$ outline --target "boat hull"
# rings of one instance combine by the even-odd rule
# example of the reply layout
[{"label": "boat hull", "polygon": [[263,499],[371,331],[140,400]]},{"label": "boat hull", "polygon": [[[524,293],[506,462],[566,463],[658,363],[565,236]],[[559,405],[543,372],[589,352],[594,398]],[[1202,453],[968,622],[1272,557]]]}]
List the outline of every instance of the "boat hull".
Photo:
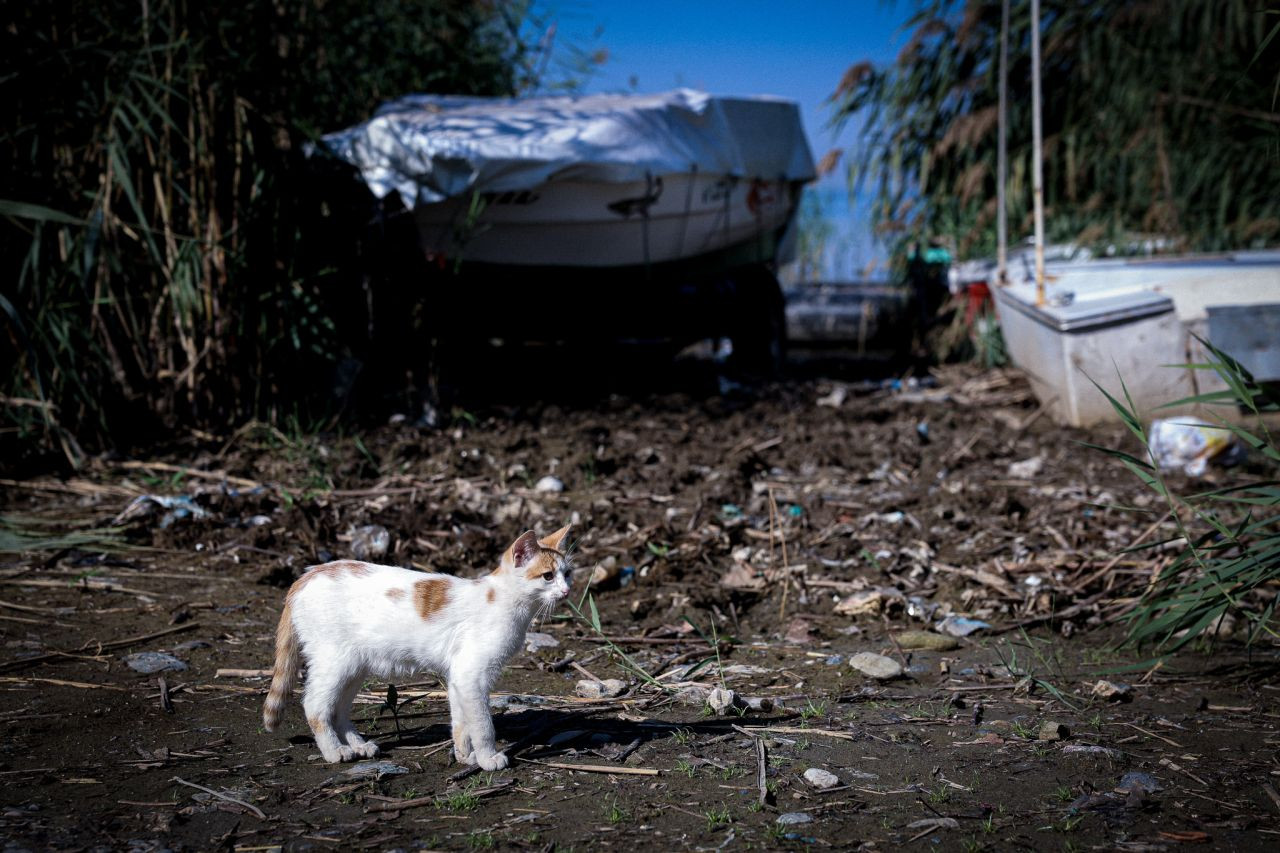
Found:
[{"label": "boat hull", "polygon": [[[1162,415],[1195,412],[1196,405],[1167,406],[1180,399],[1226,389],[1215,372],[1189,369],[1186,365],[1207,360],[1200,338],[1249,365],[1256,363],[1238,334],[1215,335],[1210,319],[1218,306],[1250,309],[1261,322],[1280,307],[1280,252],[1257,252],[1223,256],[1151,261],[1108,261],[1051,267],[1047,305],[1036,306],[1034,286],[1026,281],[992,289],[1007,349],[1013,362],[1027,373],[1038,398],[1054,421],[1071,426],[1087,426],[1120,418],[1105,394],[1123,401],[1127,395],[1144,420],[1160,408]],[[1280,378],[1255,369],[1256,379],[1272,381]],[[1233,413],[1218,407],[1214,412],[1226,417]]]},{"label": "boat hull", "polygon": [[552,181],[527,190],[481,194],[418,206],[413,211],[422,247],[428,254],[481,263],[526,266],[614,267],[659,264],[707,255],[758,240],[766,260],[773,260],[775,236],[788,225],[798,201],[801,183],[780,180],[740,179],[722,175],[668,174],[628,183]]}]

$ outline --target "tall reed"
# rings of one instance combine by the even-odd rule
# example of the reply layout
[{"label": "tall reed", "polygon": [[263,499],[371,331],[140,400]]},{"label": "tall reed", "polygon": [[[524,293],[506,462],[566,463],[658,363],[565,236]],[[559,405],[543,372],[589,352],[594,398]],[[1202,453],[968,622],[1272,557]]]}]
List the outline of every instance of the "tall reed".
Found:
[{"label": "tall reed", "polygon": [[334,203],[303,156],[303,145],[321,133],[361,120],[382,100],[411,91],[509,95],[530,84],[543,62],[525,3],[490,0],[284,0],[230,3],[183,0],[35,0],[2,7],[0,91],[7,115],[0,133],[0,361],[13,365],[0,380],[0,444],[10,456],[56,447],[74,462],[83,443],[130,442],[178,424],[220,424],[292,410],[352,343],[335,334],[335,308],[361,297],[349,263],[367,223],[356,206]]}]

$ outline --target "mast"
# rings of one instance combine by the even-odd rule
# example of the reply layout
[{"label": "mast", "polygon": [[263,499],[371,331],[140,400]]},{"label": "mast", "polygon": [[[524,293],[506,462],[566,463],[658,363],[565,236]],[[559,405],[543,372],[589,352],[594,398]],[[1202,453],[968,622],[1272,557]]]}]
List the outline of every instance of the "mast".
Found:
[{"label": "mast", "polygon": [[1037,307],[1045,304],[1044,280],[1044,226],[1042,149],[1040,27],[1040,0],[1031,0],[1032,105],[1033,115],[1033,182],[1036,300]]},{"label": "mast", "polygon": [[997,168],[997,284],[1004,287],[1008,282],[1007,269],[1007,219],[1006,196],[1007,174],[1007,105],[1009,0],[1003,0],[1002,9],[998,77],[998,145]]}]

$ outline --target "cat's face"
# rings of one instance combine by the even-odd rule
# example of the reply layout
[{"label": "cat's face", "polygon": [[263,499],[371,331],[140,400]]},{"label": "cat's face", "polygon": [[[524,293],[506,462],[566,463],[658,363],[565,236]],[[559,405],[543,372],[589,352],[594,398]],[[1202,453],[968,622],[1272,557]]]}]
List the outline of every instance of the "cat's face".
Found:
[{"label": "cat's face", "polygon": [[568,595],[571,581],[571,565],[561,549],[570,527],[567,526],[539,541],[531,530],[524,533],[512,544],[503,557],[501,568],[518,587],[522,597],[536,602],[539,607],[552,608]]}]

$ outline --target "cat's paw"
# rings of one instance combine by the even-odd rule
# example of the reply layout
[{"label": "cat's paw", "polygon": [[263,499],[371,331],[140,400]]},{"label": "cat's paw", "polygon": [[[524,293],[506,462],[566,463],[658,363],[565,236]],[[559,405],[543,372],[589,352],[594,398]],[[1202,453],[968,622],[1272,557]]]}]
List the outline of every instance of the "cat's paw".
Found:
[{"label": "cat's paw", "polygon": [[509,762],[507,756],[503,753],[497,752],[487,756],[477,756],[476,762],[484,771],[495,771],[505,769]]},{"label": "cat's paw", "polygon": [[474,752],[469,752],[464,755],[460,754],[456,749],[453,751],[456,762],[463,765],[473,766],[477,763]]},{"label": "cat's paw", "polygon": [[356,752],[351,748],[347,746],[339,746],[329,749],[320,749],[325,760],[329,763],[341,763],[354,761],[357,756]]},{"label": "cat's paw", "polygon": [[375,757],[379,754],[380,750],[379,746],[370,740],[365,742],[351,747],[356,756],[370,759]]}]

